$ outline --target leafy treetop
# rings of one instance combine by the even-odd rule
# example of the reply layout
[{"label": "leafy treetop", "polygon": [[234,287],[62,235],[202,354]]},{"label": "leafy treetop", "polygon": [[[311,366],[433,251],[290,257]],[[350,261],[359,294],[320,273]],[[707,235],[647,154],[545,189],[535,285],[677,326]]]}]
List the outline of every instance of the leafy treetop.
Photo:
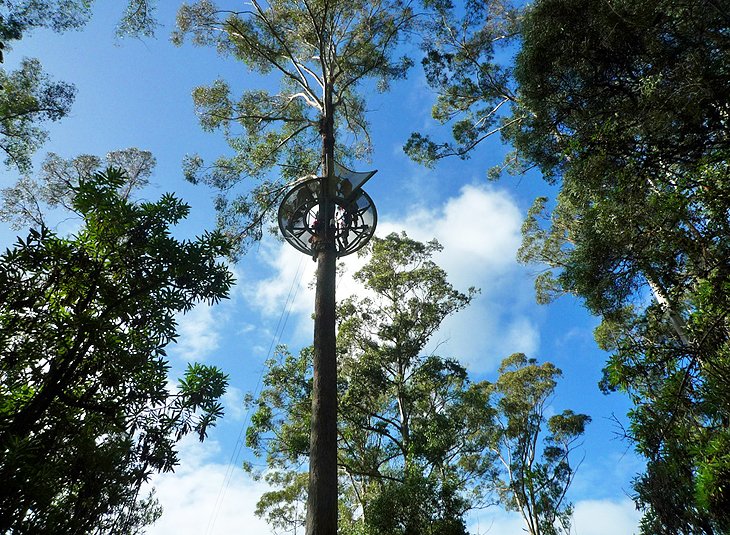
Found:
[{"label": "leafy treetop", "polygon": [[177,339],[175,314],[188,311],[199,301],[216,302],[227,296],[233,277],[219,258],[227,252],[228,244],[219,233],[207,233],[192,241],[177,241],[169,228],[188,214],[188,207],[170,194],[155,202],[134,203],[118,193],[128,181],[121,171],[110,169],[83,178],[73,188],[72,206],[83,218],[84,225],[73,237],[61,238],[42,225],[0,256],[0,479],[0,531],[24,533],[133,533],[132,527],[154,520],[159,513],[151,500],[138,501],[139,489],[152,473],[172,470],[177,463],[176,442],[193,432],[202,440],[223,411],[219,400],[227,387],[227,377],[215,366],[190,364],[175,390],[170,391],[166,347]]},{"label": "leafy treetop", "polygon": [[[211,0],[201,0],[181,8],[178,15],[178,29],[173,39],[179,43],[189,34],[195,44],[216,47],[219,53],[231,56],[255,72],[276,75],[281,83],[278,91],[262,89],[245,91],[240,98],[234,98],[229,84],[222,80],[195,90],[193,96],[202,127],[207,130],[222,129],[235,155],[220,157],[209,166],[197,155],[189,156],[185,163],[186,177],[193,182],[203,182],[221,191],[216,202],[220,227],[239,244],[261,237],[262,226],[289,181],[314,174],[323,162],[325,136],[338,160],[361,156],[369,152],[370,144],[364,101],[358,91],[367,80],[374,80],[379,90],[387,89],[389,82],[404,76],[412,61],[406,57],[397,57],[398,47],[413,25],[415,16],[410,1],[396,0],[315,0],[251,2],[249,9],[221,10]],[[245,179],[255,179],[255,185],[248,185],[243,194],[237,194],[232,190]]]}]

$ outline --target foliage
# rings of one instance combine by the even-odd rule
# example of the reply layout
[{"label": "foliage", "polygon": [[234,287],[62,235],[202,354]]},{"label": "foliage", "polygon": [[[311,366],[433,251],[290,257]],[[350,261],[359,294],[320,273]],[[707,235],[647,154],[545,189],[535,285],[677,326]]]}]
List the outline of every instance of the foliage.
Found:
[{"label": "foliage", "polygon": [[228,244],[217,232],[182,243],[171,236],[169,227],[188,215],[188,207],[169,194],[157,202],[134,203],[117,192],[130,180],[121,171],[110,169],[81,178],[73,187],[72,207],[83,217],[84,225],[73,237],[62,238],[40,225],[0,257],[0,480],[0,531],[18,533],[131,533],[160,515],[153,498],[138,499],[140,487],[152,473],[172,470],[177,462],[175,443],[192,432],[202,440],[223,410],[218,400],[226,390],[227,377],[215,367],[191,363],[175,390],[170,391],[165,347],[176,339],[175,313],[188,311],[199,301],[215,302],[226,297],[233,280],[226,267],[216,259],[227,252]]},{"label": "foliage", "polygon": [[[6,0],[0,7],[0,49],[7,49],[10,42],[19,40],[38,28],[46,28],[58,33],[81,28],[91,19],[93,0]],[[157,24],[154,18],[156,0],[127,0],[127,4],[118,26],[118,35],[151,36]]]},{"label": "foliage", "polygon": [[47,120],[57,121],[68,114],[75,95],[75,88],[62,82],[52,82],[47,75],[42,72],[40,63],[36,60],[25,59],[17,71],[9,72],[0,68],[0,149],[5,157],[3,163],[24,173],[31,169],[31,156],[46,141],[47,133],[38,123]]},{"label": "foliage", "polygon": [[[0,150],[4,155],[4,164],[26,176],[31,170],[31,158],[47,139],[47,132],[41,124],[47,121],[57,121],[69,114],[75,95],[75,87],[63,82],[53,82],[43,70],[38,59],[23,59],[18,69],[13,71],[0,70]],[[59,33],[79,29],[87,23],[91,15],[92,0],[10,0],[0,3],[0,64],[4,60],[3,53],[10,51],[10,44],[25,37],[35,29],[47,28]],[[151,36],[156,25],[154,18],[154,0],[128,0],[128,5],[118,27],[118,35]]]},{"label": "foliage", "polygon": [[413,159],[429,166],[445,156],[457,156],[466,160],[474,148],[484,140],[519,123],[522,113],[510,63],[506,58],[518,39],[521,11],[511,0],[467,0],[462,3],[455,3],[449,0],[429,0],[425,2],[429,15],[423,29],[424,39],[422,44],[425,54],[422,63],[429,86],[437,92],[437,100],[432,109],[432,116],[438,123],[450,125],[453,142],[435,142],[427,134],[413,133],[404,147],[405,152]]},{"label": "foliage", "polygon": [[38,228],[48,225],[48,218],[53,209],[62,208],[67,216],[69,212],[81,216],[74,208],[73,203],[80,181],[90,180],[93,174],[109,167],[124,170],[124,180],[117,193],[124,199],[129,199],[133,191],[142,188],[147,184],[156,163],[155,159],[149,151],[144,151],[134,148],[110,152],[103,158],[92,155],[81,155],[67,161],[52,152],[47,156],[42,166],[39,179],[26,176],[18,180],[16,184],[1,191],[0,221],[9,222],[14,229],[19,230],[29,225]]},{"label": "foliage", "polygon": [[159,25],[155,16],[157,0],[127,0],[127,4],[116,28],[116,32],[119,37],[153,37],[157,28]]},{"label": "foliage", "polygon": [[[509,509],[519,511],[526,523],[529,535],[556,535],[560,533],[570,533],[571,504],[564,500],[576,470],[570,463],[570,455],[577,447],[591,417],[568,410],[547,418],[545,414],[551,401],[557,380],[563,373],[551,363],[537,364],[536,359],[527,359],[524,354],[516,353],[505,359],[499,368],[500,376],[492,387],[497,409],[497,427],[493,436],[492,448],[496,451],[502,468],[496,480],[501,502]],[[544,447],[540,448],[539,439],[543,439]]]},{"label": "foliage", "polygon": [[560,191],[553,210],[545,199],[538,201],[526,223],[522,260],[544,262],[548,269],[538,280],[538,290],[546,301],[563,291],[583,296],[589,309],[605,319],[596,334],[603,348],[613,353],[605,367],[604,389],[626,391],[635,403],[628,433],[648,462],[647,471],[635,480],[636,499],[645,512],[644,533],[724,533],[730,527],[727,459],[730,377],[728,312],[730,283],[727,261],[730,242],[727,119],[729,55],[726,6],[716,2],[652,1],[541,0],[535,3],[522,24],[523,47],[517,58],[516,76],[523,106],[531,112],[509,136],[523,156],[539,166],[547,180],[559,183]]},{"label": "foliage", "polygon": [[[323,161],[324,142],[327,137],[335,156],[341,161],[366,154],[370,151],[364,100],[358,92],[368,80],[374,80],[378,89],[385,90],[391,81],[403,77],[411,63],[407,57],[395,57],[399,44],[411,27],[414,15],[409,0],[316,0],[252,2],[251,8],[234,11],[220,9],[210,0],[199,0],[193,4],[183,6],[178,15],[178,31],[173,39],[179,43],[189,34],[195,44],[216,47],[219,52],[244,63],[248,69],[262,75],[273,73],[279,77],[279,91],[250,90],[235,98],[227,81],[218,80],[209,86],[196,88],[192,96],[204,130],[222,130],[235,155],[221,157],[208,166],[199,155],[188,156],[185,163],[186,177],[193,182],[202,182],[220,191],[216,201],[219,227],[243,247],[248,240],[260,238],[264,224],[291,180],[313,175]],[[235,190],[243,181],[246,186],[242,194]]]},{"label": "foliage", "polygon": [[90,3],[82,0],[46,0],[42,2],[35,2],[24,0],[19,1],[14,0],[4,2],[0,14],[0,33],[3,43],[21,39],[24,34],[36,28],[48,28],[58,32],[80,28],[87,22],[90,16]]},{"label": "foliage", "polygon": [[[453,360],[420,353],[442,321],[468,304],[474,292],[463,294],[450,287],[445,274],[429,257],[441,248],[436,242],[420,243],[401,235],[393,234],[382,240],[375,239],[369,248],[372,257],[356,277],[372,296],[364,299],[350,298],[339,304],[339,400],[340,530],[344,533],[465,533],[463,514],[486,498],[485,477],[491,470],[490,456],[483,454],[491,413],[484,384],[470,384],[463,367]],[[311,350],[305,350],[297,357],[283,351],[269,366],[261,396],[254,402],[256,409],[246,441],[260,455],[266,454],[269,471],[280,474],[297,471],[308,455],[308,430],[311,407]],[[271,523],[280,522],[277,490],[263,496],[259,510]],[[286,488],[290,482],[279,474],[277,483]]]}]

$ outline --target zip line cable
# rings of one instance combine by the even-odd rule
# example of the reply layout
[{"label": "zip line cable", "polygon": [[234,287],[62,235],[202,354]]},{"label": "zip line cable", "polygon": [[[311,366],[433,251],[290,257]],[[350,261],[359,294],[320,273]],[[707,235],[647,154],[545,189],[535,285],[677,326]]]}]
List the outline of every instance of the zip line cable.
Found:
[{"label": "zip line cable", "polygon": [[[249,407],[245,415],[232,453],[210,517],[204,535],[212,535],[215,524],[222,508],[225,495],[232,479],[245,443],[244,436],[251,413],[251,407]],[[304,256],[301,256],[294,278],[292,282],[269,347],[264,362],[261,367],[256,386],[254,390],[254,396],[258,396],[266,366],[266,362],[270,358],[275,347],[279,345],[291,312],[292,305],[297,296],[303,274]]]},{"label": "zip line cable", "polygon": [[[214,506],[214,510],[205,533],[207,534],[212,531],[223,504],[223,499],[232,479],[235,468],[237,467],[238,461],[244,445],[244,435],[247,423],[250,417],[251,408],[249,408],[242,423],[237,440],[228,465],[224,479]],[[291,311],[291,307],[298,292],[299,284],[302,275],[301,270],[303,263],[303,256],[301,259],[281,313],[270,344],[265,361],[270,358],[273,348],[277,345],[281,338],[289,316]],[[262,365],[254,392],[254,396],[258,394],[264,372],[266,367],[264,362]]]}]

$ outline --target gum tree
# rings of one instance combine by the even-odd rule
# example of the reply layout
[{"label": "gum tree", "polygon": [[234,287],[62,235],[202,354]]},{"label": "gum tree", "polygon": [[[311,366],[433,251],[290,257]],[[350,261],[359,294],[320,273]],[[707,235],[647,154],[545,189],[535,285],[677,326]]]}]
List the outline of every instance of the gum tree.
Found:
[{"label": "gum tree", "polygon": [[216,80],[213,84],[196,88],[192,96],[204,130],[222,130],[233,152],[207,165],[197,154],[186,159],[186,175],[189,180],[206,184],[220,191],[216,202],[220,227],[242,247],[261,236],[263,225],[277,205],[283,186],[291,181],[320,172],[320,176],[330,176],[334,159],[347,159],[366,155],[370,150],[368,126],[364,111],[365,102],[358,92],[365,86],[385,90],[391,81],[404,77],[411,62],[407,57],[396,57],[398,47],[413,25],[414,15],[409,2],[386,0],[371,2],[345,2],[333,0],[310,0],[304,1],[242,4],[240,11],[219,9],[212,1],[202,1],[181,7],[175,41],[179,43],[189,34],[195,44],[215,47],[219,53],[241,62],[244,68],[268,77],[261,78],[261,85],[279,84],[279,89],[259,89],[244,91],[240,97],[235,97],[228,81]]},{"label": "gum tree", "polygon": [[547,417],[561,370],[548,362],[541,364],[519,352],[503,360],[499,370],[499,378],[490,388],[496,410],[496,424],[490,445],[501,465],[493,480],[501,502],[507,509],[518,511],[523,518],[529,535],[546,535],[569,534],[573,506],[565,499],[577,467],[571,464],[571,456],[577,447],[591,418],[584,414],[577,414],[570,410]]},{"label": "gum tree", "polygon": [[[444,319],[467,306],[475,292],[461,293],[448,284],[445,272],[430,259],[441,248],[436,242],[420,243],[403,235],[392,234],[384,239],[374,239],[371,258],[355,276],[370,297],[345,299],[339,306],[339,359],[338,392],[340,411],[338,426],[338,459],[340,483],[340,533],[406,534],[466,534],[464,512],[488,502],[493,458],[486,450],[492,415],[486,383],[471,383],[464,367],[454,360],[424,353],[424,348]],[[300,466],[309,454],[307,435],[311,416],[312,352],[308,349],[296,356],[284,351],[271,363],[262,393],[254,402],[256,409],[246,441],[268,462],[267,478],[277,489],[262,496],[258,510],[274,527],[295,529],[301,483]]]},{"label": "gum tree", "polygon": [[[179,10],[177,42],[189,33],[197,44],[215,46],[218,51],[241,61],[249,69],[264,75],[273,73],[279,82],[279,91],[251,90],[234,100],[228,83],[219,80],[209,87],[195,89],[194,98],[204,129],[222,128],[235,155],[218,159],[208,168],[198,156],[188,158],[185,172],[191,181],[202,181],[222,191],[216,202],[219,226],[239,249],[259,237],[290,180],[318,173],[322,178],[320,188],[320,220],[329,221],[327,199],[334,195],[334,158],[355,157],[368,150],[369,142],[364,99],[357,93],[367,81],[385,89],[390,81],[403,77],[411,61],[396,56],[398,47],[415,19],[409,1],[396,0],[358,1],[328,0],[271,1],[242,4],[240,10],[222,10],[209,0],[202,0]],[[335,271],[336,261],[333,231],[327,223],[318,232],[314,254],[318,262],[313,355],[314,377],[307,534],[333,535],[337,532],[336,411]],[[234,190],[243,182],[243,196]]]},{"label": "gum tree", "polygon": [[[75,88],[71,84],[53,81],[48,74],[44,73],[40,60],[33,58],[24,58],[15,71],[0,69],[0,152],[7,167],[26,175],[31,171],[31,158],[47,139],[47,132],[42,125],[48,121],[57,121],[68,115],[75,97]],[[93,2],[81,0],[48,0],[34,1],[22,0],[3,2],[0,6],[0,64],[12,51],[12,43],[30,36],[35,29],[44,28],[60,33],[81,29],[91,17]],[[129,0],[117,28],[118,36],[151,36],[156,26],[154,0]]]},{"label": "gum tree", "polygon": [[[483,141],[513,127],[521,121],[523,114],[510,60],[511,52],[519,38],[519,26],[523,11],[510,0],[467,0],[457,3],[447,0],[427,0],[428,15],[425,19],[422,46],[424,53],[422,63],[428,84],[436,93],[436,101],[432,108],[432,116],[439,124],[449,126],[453,141],[441,141],[426,133],[413,133],[404,147],[405,152],[416,161],[432,167],[440,159],[452,156],[467,159]],[[506,160],[505,165],[515,165],[514,154]]]},{"label": "gum tree", "polygon": [[440,91],[434,115],[440,120],[454,121],[454,144],[440,144],[416,135],[407,146],[413,156],[428,163],[446,155],[467,156],[486,133],[499,129],[515,150],[516,171],[535,165],[560,190],[555,200],[538,198],[525,224],[521,260],[541,263],[547,268],[536,280],[538,300],[546,302],[563,292],[577,294],[604,322],[596,334],[600,346],[613,353],[606,366],[603,389],[625,391],[635,403],[627,433],[648,461],[647,471],[636,479],[637,502],[645,512],[645,533],[724,533],[730,527],[728,489],[728,360],[728,210],[727,125],[728,77],[727,6],[721,2],[606,2],[590,0],[538,0],[515,21],[521,47],[514,66],[501,70],[490,67],[499,34],[489,31],[499,14],[500,1],[468,6],[456,19],[450,2],[433,2],[444,14],[441,35],[436,27],[426,65],[430,83]]},{"label": "gum tree", "polygon": [[74,206],[74,199],[80,183],[92,179],[94,174],[110,167],[123,171],[123,183],[117,188],[117,194],[123,198],[131,200],[133,193],[146,186],[157,161],[150,152],[132,148],[109,152],[104,158],[86,154],[69,159],[64,159],[53,153],[48,154],[41,167],[38,178],[26,176],[19,179],[14,185],[1,190],[0,221],[9,222],[14,229],[19,230],[29,226],[38,229],[51,226],[49,221],[60,212],[65,217],[72,213],[81,218],[82,216]]},{"label": "gum tree", "polygon": [[[590,417],[567,410],[548,418],[561,370],[518,353],[504,360],[495,383],[471,381],[465,368],[458,361],[423,352],[444,319],[468,305],[475,292],[460,293],[449,284],[445,272],[430,259],[440,248],[437,242],[419,243],[400,233],[373,242],[371,258],[354,277],[363,285],[362,297],[347,298],[340,306],[338,397],[342,401],[338,426],[339,448],[341,533],[403,535],[414,533],[447,535],[466,534],[465,514],[470,510],[499,503],[522,514],[532,535],[559,533],[553,525],[568,527],[572,509],[565,497],[576,470],[572,457]],[[263,495],[256,511],[275,527],[295,532],[301,517],[302,479],[301,466],[309,455],[307,435],[311,413],[312,371],[311,348],[295,356],[283,349],[271,363],[259,398],[249,401],[256,408],[246,441],[267,463],[266,477],[276,489]]]}]

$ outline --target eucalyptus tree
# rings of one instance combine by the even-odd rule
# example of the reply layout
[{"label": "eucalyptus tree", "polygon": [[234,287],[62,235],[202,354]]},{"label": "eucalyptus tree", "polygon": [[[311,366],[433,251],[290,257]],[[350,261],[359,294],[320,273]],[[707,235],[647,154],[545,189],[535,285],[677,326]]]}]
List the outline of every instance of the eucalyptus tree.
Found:
[{"label": "eucalyptus tree", "polygon": [[529,535],[546,535],[569,534],[573,508],[565,497],[578,467],[571,464],[571,456],[578,447],[586,426],[592,420],[588,415],[575,413],[570,409],[547,417],[561,370],[548,362],[540,364],[518,352],[503,360],[497,381],[491,387],[492,401],[496,408],[496,425],[490,446],[499,460],[500,467],[493,479],[501,502],[507,509],[518,511],[523,518]]},{"label": "eucalyptus tree", "polygon": [[473,287],[462,293],[451,286],[445,272],[431,258],[443,248],[435,241],[420,243],[401,233],[373,240],[368,261],[353,277],[362,285],[364,297],[351,297],[341,302],[339,329],[340,367],[345,389],[340,394],[343,424],[340,431],[340,465],[356,503],[362,508],[368,533],[398,534],[403,533],[451,534],[466,533],[464,514],[488,501],[492,457],[485,448],[492,415],[486,383],[471,383],[464,367],[455,360],[425,353],[425,348],[445,319],[468,306],[476,292]]},{"label": "eucalyptus tree", "polygon": [[[274,73],[281,83],[278,91],[248,90],[238,99],[232,99],[229,85],[221,80],[193,92],[203,129],[222,128],[235,155],[217,159],[209,168],[196,155],[187,159],[186,174],[191,181],[202,181],[221,190],[216,202],[219,226],[239,248],[261,237],[263,225],[269,220],[279,198],[292,179],[315,175],[320,168],[319,220],[328,222],[335,185],[335,158],[354,157],[370,149],[364,100],[357,92],[368,79],[384,90],[390,81],[404,76],[412,61],[395,56],[415,17],[409,0],[309,0],[242,3],[240,10],[219,9],[209,0],[201,0],[179,11],[176,39],[179,43],[189,33],[197,44],[210,45],[244,63],[250,69],[262,74]],[[332,228],[326,223],[320,226],[313,252],[318,263],[314,334],[314,385],[310,463],[310,484],[307,533],[335,534],[337,527],[336,421],[335,286],[336,253]],[[242,195],[234,188],[243,181],[246,187]],[[235,135],[239,127],[244,135]]]},{"label": "eucalyptus tree", "polygon": [[542,0],[534,4],[522,25],[523,47],[517,58],[517,76],[522,102],[532,112],[510,136],[522,155],[539,166],[547,180],[561,185],[556,204],[549,212],[547,199],[539,199],[526,222],[522,259],[546,263],[547,270],[538,280],[538,290],[545,300],[565,291],[582,296],[590,309],[604,318],[596,339],[612,354],[605,369],[604,389],[626,391],[635,403],[627,433],[647,460],[647,471],[635,480],[636,497],[645,514],[642,526],[645,533],[725,533],[730,527],[730,446],[728,393],[730,389],[729,273],[727,263],[730,242],[727,116],[729,98],[730,46],[727,39],[728,6],[722,2],[619,2]]},{"label": "eucalyptus tree", "polygon": [[133,194],[147,185],[156,163],[154,156],[150,152],[134,148],[110,152],[104,157],[86,154],[69,159],[64,159],[53,153],[48,154],[41,167],[39,177],[23,176],[13,185],[0,190],[0,221],[8,222],[14,229],[19,230],[29,226],[38,229],[51,226],[51,219],[56,216],[67,218],[72,214],[82,217],[73,204],[80,184],[91,179],[94,174],[110,167],[123,171],[123,180],[116,193],[125,199],[130,199]]},{"label": "eucalyptus tree", "polygon": [[31,168],[31,157],[46,140],[48,134],[41,125],[45,121],[57,121],[68,114],[75,96],[75,88],[69,84],[52,81],[48,75],[42,72],[40,61],[26,58],[15,71],[10,72],[0,69],[0,85],[3,89],[0,93],[0,150],[3,154],[5,165],[26,174]]},{"label": "eucalyptus tree", "polygon": [[[577,468],[570,461],[590,418],[569,410],[547,417],[561,370],[518,353],[504,360],[495,383],[471,381],[466,369],[458,361],[423,352],[444,319],[468,306],[476,291],[459,292],[450,285],[444,272],[430,257],[441,248],[437,242],[419,243],[400,233],[374,240],[368,262],[354,277],[363,287],[359,297],[348,297],[339,306],[339,341],[340,352],[338,394],[342,406],[338,427],[339,446],[341,533],[382,535],[429,534],[466,534],[465,514],[471,510],[499,503],[522,514],[531,535],[545,535],[567,531],[572,509],[565,497]],[[255,408],[246,442],[267,461],[266,478],[276,488],[261,497],[256,511],[277,529],[295,532],[302,517],[302,465],[309,453],[307,431],[311,415],[312,353],[309,347],[296,356],[282,348],[270,364],[261,394],[248,402]]]},{"label": "eucalyptus tree", "polygon": [[[524,8],[511,0],[466,0],[462,2],[447,0],[427,0],[428,15],[425,19],[422,46],[425,54],[422,63],[428,84],[436,93],[436,101],[432,108],[432,117],[440,124],[449,125],[453,141],[434,140],[430,134],[413,133],[403,149],[412,158],[430,167],[444,157],[455,156],[464,159],[469,158],[478,145],[488,138],[495,137],[518,124],[525,113],[520,106],[519,92],[514,80],[511,58],[519,40],[519,26]],[[515,155],[510,155],[504,165],[516,165]]]},{"label": "eucalyptus tree", "polygon": [[[8,50],[12,42],[26,37],[36,29],[43,28],[58,32],[80,29],[89,21],[93,13],[93,0],[10,0],[4,2],[0,8],[0,49]],[[153,34],[157,24],[155,17],[156,0],[127,0],[124,10],[118,24],[117,31],[118,36],[149,36]],[[0,55],[0,62],[4,59]]]},{"label": "eucalyptus tree", "polygon": [[[487,451],[493,416],[487,383],[471,383],[464,367],[454,360],[424,353],[424,348],[444,319],[467,306],[475,292],[460,293],[449,284],[445,272],[430,259],[441,248],[436,242],[420,243],[404,235],[392,234],[371,244],[372,257],[355,276],[369,297],[350,297],[339,304],[339,381],[340,416],[338,424],[338,458],[340,485],[340,532],[380,534],[466,534],[464,515],[468,509],[489,503],[493,456]],[[250,403],[256,408],[246,440],[267,462],[266,476],[277,489],[264,494],[257,509],[274,527],[296,529],[296,519],[302,517],[298,504],[302,481],[299,468],[309,454],[308,427],[311,417],[312,373],[312,350],[307,348],[297,356],[282,350],[269,366],[261,395]]]},{"label": "eucalyptus tree", "polygon": [[[638,504],[645,510],[644,532],[699,533],[724,532],[730,525],[727,486],[730,472],[727,393],[730,389],[728,351],[728,215],[727,119],[729,50],[726,32],[729,11],[726,2],[557,0],[538,0],[514,19],[520,47],[514,67],[500,70],[490,66],[496,34],[489,31],[491,18],[478,18],[500,4],[491,2],[465,9],[458,18],[450,17],[454,6],[444,1],[443,36],[436,26],[426,65],[430,83],[440,91],[434,115],[442,121],[454,119],[454,144],[440,144],[416,135],[406,148],[417,158],[427,162],[452,154],[466,156],[488,132],[498,129],[517,151],[510,161],[518,171],[533,165],[561,189],[554,201],[538,198],[525,223],[521,260],[540,262],[548,268],[535,280],[539,301],[547,302],[564,291],[584,297],[589,309],[605,319],[596,336],[602,348],[614,352],[606,367],[603,388],[627,391],[635,403],[628,434],[648,460],[647,471],[635,480]],[[489,120],[506,107],[510,108],[496,125]],[[484,88],[513,88],[509,91],[484,92]]]},{"label": "eucalyptus tree", "polygon": [[[391,81],[404,77],[412,62],[406,56],[397,56],[399,46],[413,27],[415,16],[409,1],[397,0],[360,1],[310,0],[241,3],[240,10],[219,9],[213,1],[204,0],[182,7],[178,15],[178,30],[173,37],[180,44],[188,33],[195,44],[216,47],[218,52],[242,62],[248,70],[279,80],[279,89],[248,89],[238,98],[234,96],[229,82],[219,79],[210,85],[196,88],[192,96],[204,130],[222,130],[233,152],[207,165],[197,154],[186,158],[186,177],[193,182],[202,182],[220,191],[216,201],[220,227],[241,247],[261,237],[265,222],[269,220],[284,187],[291,181],[320,172],[322,176],[332,176],[334,160],[360,157],[369,153],[371,147],[363,97],[357,92],[367,83],[386,91]],[[266,78],[261,78],[262,86],[276,83]]]},{"label": "eucalyptus tree", "polygon": [[[69,114],[76,92],[73,85],[63,82],[53,81],[49,75],[43,72],[41,61],[33,58],[24,58],[13,72],[0,67],[0,151],[3,155],[5,165],[25,175],[30,173],[32,156],[45,142],[48,135],[43,125],[46,121],[58,121]],[[13,42],[26,38],[36,29],[45,28],[59,33],[81,29],[91,17],[93,2],[84,0],[13,0],[0,3],[0,64],[10,53]],[[151,36],[157,24],[154,17],[154,0],[129,0],[117,28],[118,35]]]}]

